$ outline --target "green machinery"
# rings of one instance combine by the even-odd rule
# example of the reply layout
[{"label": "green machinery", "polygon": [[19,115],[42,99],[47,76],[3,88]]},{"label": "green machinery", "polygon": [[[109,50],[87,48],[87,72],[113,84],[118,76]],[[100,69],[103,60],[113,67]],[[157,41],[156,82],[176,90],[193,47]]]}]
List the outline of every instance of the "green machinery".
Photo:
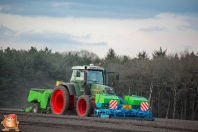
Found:
[{"label": "green machinery", "polygon": [[[50,112],[50,111],[54,114],[62,115],[63,114],[67,114],[75,112],[80,116],[89,116],[97,109],[103,110],[108,108],[105,106],[109,106],[109,100],[116,100],[118,104],[122,103],[122,107],[126,107],[128,109],[132,109],[128,106],[133,106],[133,108],[139,109],[140,105],[139,103],[146,100],[139,99],[139,102],[136,100],[131,100],[131,98],[127,96],[124,97],[124,101],[120,97],[116,96],[113,88],[108,85],[108,75],[112,73],[116,73],[115,80],[119,80],[119,74],[116,72],[109,72],[105,69],[99,65],[100,66],[95,66],[93,64],[82,66],[76,66],[72,67],[73,71],[71,77],[70,82],[57,81],[55,89],[41,89],[35,88],[30,90],[28,98],[28,102],[33,103],[33,105],[23,110],[27,112],[31,111],[35,113],[42,112]],[[136,97],[137,99],[140,97]],[[131,104],[133,105],[126,105]]]},{"label": "green machinery", "polygon": [[54,91],[51,89],[45,89],[31,88],[30,93],[29,91],[28,101],[29,103],[33,103],[33,106],[31,106],[25,109],[22,109],[26,112],[28,112],[32,111],[34,113],[46,112],[49,113],[50,111],[49,101],[52,93]]},{"label": "green machinery", "polygon": [[155,119],[149,111],[148,101],[146,98],[139,96],[134,95],[130,96],[124,96],[124,100],[120,97],[115,95],[99,94],[97,94],[95,99],[96,107],[94,110],[94,116],[101,118],[115,118],[130,119],[143,120],[147,120],[154,121]]}]

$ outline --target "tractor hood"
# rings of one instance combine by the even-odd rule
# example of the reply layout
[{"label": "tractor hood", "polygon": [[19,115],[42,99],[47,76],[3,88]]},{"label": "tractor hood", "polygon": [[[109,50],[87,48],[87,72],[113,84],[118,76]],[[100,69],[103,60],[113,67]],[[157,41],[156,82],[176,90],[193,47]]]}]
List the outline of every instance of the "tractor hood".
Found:
[{"label": "tractor hood", "polygon": [[105,93],[108,94],[115,95],[115,92],[113,88],[105,85],[97,84],[90,84],[90,90],[92,94],[93,95],[97,94],[101,94]]}]

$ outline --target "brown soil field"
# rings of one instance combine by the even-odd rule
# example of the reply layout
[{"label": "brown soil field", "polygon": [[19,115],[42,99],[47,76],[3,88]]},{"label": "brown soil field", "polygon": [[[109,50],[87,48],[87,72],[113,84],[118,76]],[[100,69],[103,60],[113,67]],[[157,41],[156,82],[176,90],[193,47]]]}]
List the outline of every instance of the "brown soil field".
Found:
[{"label": "brown soil field", "polygon": [[[137,132],[191,132],[198,132],[198,121],[182,120],[172,119],[168,119],[156,118],[155,121],[132,120],[118,119],[102,119],[95,117],[80,117],[76,115],[64,115],[42,114],[37,114],[14,111],[4,110],[0,109],[0,121],[4,121],[4,115],[7,115],[12,113],[16,114],[19,122],[19,131],[24,132],[57,132],[55,131],[62,132],[116,132],[132,132],[130,131]],[[0,126],[0,131],[4,128],[2,124]],[[14,129],[10,129],[10,131],[15,131]]]}]

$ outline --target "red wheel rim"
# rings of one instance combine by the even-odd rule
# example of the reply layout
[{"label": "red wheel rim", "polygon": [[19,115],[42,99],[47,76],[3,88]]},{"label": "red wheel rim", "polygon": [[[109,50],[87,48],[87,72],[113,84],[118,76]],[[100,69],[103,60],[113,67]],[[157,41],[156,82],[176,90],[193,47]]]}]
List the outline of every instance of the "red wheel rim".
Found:
[{"label": "red wheel rim", "polygon": [[62,109],[63,111],[64,103],[65,103],[64,100],[64,95],[62,91],[60,90],[56,90],[52,98],[52,104],[54,112],[57,114],[61,113]]},{"label": "red wheel rim", "polygon": [[80,116],[83,116],[85,113],[87,108],[86,101],[84,99],[80,99],[78,103],[78,112]]}]

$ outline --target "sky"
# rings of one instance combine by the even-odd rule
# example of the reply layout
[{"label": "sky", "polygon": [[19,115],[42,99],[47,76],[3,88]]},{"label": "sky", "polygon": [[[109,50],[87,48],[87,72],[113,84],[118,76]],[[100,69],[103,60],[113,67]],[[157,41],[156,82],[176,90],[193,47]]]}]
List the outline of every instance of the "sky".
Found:
[{"label": "sky", "polygon": [[111,47],[114,50],[116,54],[121,56],[124,55],[132,57],[136,57],[139,52],[146,51],[151,58],[153,52],[161,47],[163,50],[167,49],[167,54],[178,53],[186,50],[198,52],[198,0],[56,0],[7,0],[0,0],[0,47],[4,49],[8,47],[19,50],[23,49],[27,50],[34,46],[38,50],[47,48],[52,50],[52,52],[59,52],[78,51],[85,50],[96,53],[99,57],[104,58]]}]

